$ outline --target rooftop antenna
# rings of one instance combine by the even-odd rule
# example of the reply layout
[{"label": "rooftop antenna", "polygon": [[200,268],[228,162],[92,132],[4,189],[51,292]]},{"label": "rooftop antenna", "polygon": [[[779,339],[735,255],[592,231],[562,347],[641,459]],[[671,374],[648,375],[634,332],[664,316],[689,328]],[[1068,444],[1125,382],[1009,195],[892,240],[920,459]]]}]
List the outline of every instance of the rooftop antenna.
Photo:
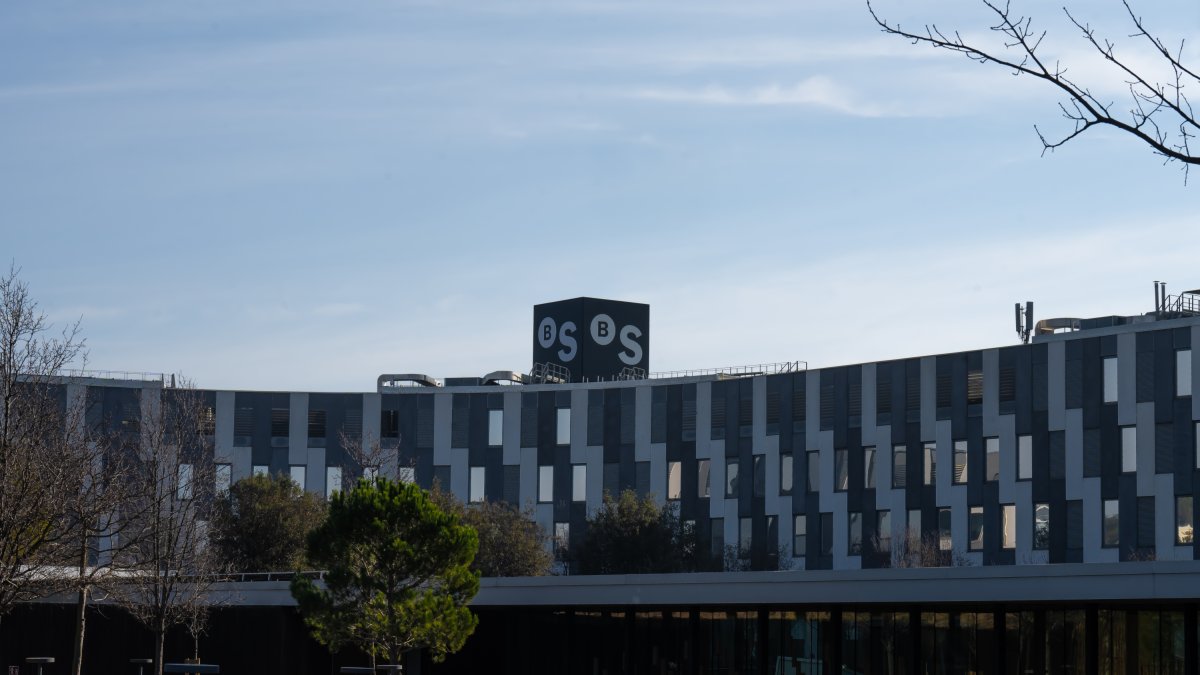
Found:
[{"label": "rooftop antenna", "polygon": [[1020,302],[1015,304],[1015,325],[1016,331],[1023,344],[1028,344],[1031,335],[1033,331],[1033,302],[1028,300],[1023,308]]}]

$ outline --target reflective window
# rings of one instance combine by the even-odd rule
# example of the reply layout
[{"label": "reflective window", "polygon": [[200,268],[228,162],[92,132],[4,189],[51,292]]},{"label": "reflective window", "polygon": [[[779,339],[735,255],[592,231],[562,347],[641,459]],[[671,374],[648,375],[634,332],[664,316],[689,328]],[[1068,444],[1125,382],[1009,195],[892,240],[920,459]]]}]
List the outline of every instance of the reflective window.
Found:
[{"label": "reflective window", "polygon": [[269,476],[269,467],[266,465],[253,465],[251,473],[254,476]]},{"label": "reflective window", "polygon": [[865,489],[872,489],[876,487],[876,470],[875,465],[876,451],[874,447],[864,447],[864,482],[863,484]]},{"label": "reflective window", "polygon": [[995,481],[999,479],[1000,469],[1000,448],[999,439],[994,437],[985,438],[985,481]]},{"label": "reflective window", "polygon": [[727,460],[726,467],[725,498],[735,498],[738,496],[739,482],[738,478],[739,468],[738,460]]},{"label": "reflective window", "polygon": [[967,464],[968,460],[967,441],[963,440],[954,441],[953,459],[954,469],[952,482],[956,484],[965,484],[967,481]]},{"label": "reflective window", "polygon": [[710,498],[710,462],[706,459],[697,460],[698,470],[698,496],[701,498]]},{"label": "reflective window", "polygon": [[891,515],[889,510],[881,510],[877,512],[876,525],[876,544],[875,549],[879,552],[889,552],[891,549]]},{"label": "reflective window", "polygon": [[750,556],[752,541],[752,518],[739,518],[739,539],[738,554],[740,558],[747,558]]},{"label": "reflective window", "polygon": [[834,491],[846,491],[848,488],[848,451],[845,449],[837,449],[835,452],[835,474]]},{"label": "reflective window", "polygon": [[342,488],[342,469],[338,466],[330,466],[326,468],[326,498],[330,500],[335,492],[340,492]]},{"label": "reflective window", "polygon": [[934,485],[936,480],[936,444],[926,444],[923,449],[924,469],[924,485]]},{"label": "reflective window", "polygon": [[920,541],[922,533],[921,520],[921,511],[918,509],[908,510],[908,525],[907,530],[909,541]]},{"label": "reflective window", "polygon": [[904,446],[894,446],[893,451],[893,460],[892,483],[892,488],[902,488],[906,487],[906,477],[907,471],[906,450]]},{"label": "reflective window", "polygon": [[766,475],[765,464],[766,458],[762,455],[754,455],[752,463],[753,479],[753,497],[765,497]]},{"label": "reflective window", "polygon": [[572,501],[577,502],[582,502],[586,501],[586,465],[580,464],[572,465]]},{"label": "reflective window", "polygon": [[672,500],[679,500],[681,497],[681,462],[676,461],[668,462],[667,469],[667,499]]},{"label": "reflective window", "polygon": [[1189,495],[1184,496],[1178,496],[1176,499],[1176,543],[1184,545],[1193,543],[1193,497]]},{"label": "reflective window", "polygon": [[1131,426],[1121,428],[1121,440],[1122,472],[1136,472],[1137,468],[1137,458],[1136,427]]},{"label": "reflective window", "polygon": [[559,445],[569,445],[571,441],[571,412],[570,408],[558,408],[556,411],[556,443]]},{"label": "reflective window", "polygon": [[551,465],[538,466],[538,501],[541,503],[548,503],[553,501],[553,489],[554,467]]},{"label": "reflective window", "polygon": [[569,540],[570,534],[569,523],[565,522],[556,522],[554,525],[554,542],[553,542],[555,554],[560,558],[565,556],[569,549]]},{"label": "reflective window", "polygon": [[193,496],[193,487],[192,483],[193,477],[193,466],[190,464],[178,464],[177,471],[176,498],[179,500],[190,500]]},{"label": "reflective window", "polygon": [[938,513],[939,543],[939,550],[944,551],[950,551],[952,547],[951,516],[951,509],[947,508],[939,508]]},{"label": "reflective window", "polygon": [[484,467],[470,467],[469,476],[469,502],[480,502],[484,501],[485,495],[485,471]]},{"label": "reflective window", "polygon": [[802,557],[805,555],[806,547],[807,523],[806,516],[802,514],[794,516],[793,541],[793,556]]},{"label": "reflective window", "polygon": [[1116,357],[1111,357],[1103,359],[1103,401],[1106,403],[1113,403],[1117,401],[1118,395],[1118,370]]},{"label": "reflective window", "polygon": [[1036,550],[1048,550],[1050,545],[1050,506],[1046,503],[1037,503],[1034,507],[1033,548]]},{"label": "reflective window", "polygon": [[780,454],[780,492],[784,495],[792,494],[793,484],[793,459],[790,453]]},{"label": "reflective window", "polygon": [[231,464],[215,464],[214,482],[215,494],[219,497],[224,497],[228,495],[231,485]]},{"label": "reflective window", "polygon": [[1028,435],[1022,435],[1017,438],[1018,444],[1018,453],[1017,457],[1018,461],[1018,480],[1028,480],[1032,478],[1032,437]]},{"label": "reflective window", "polygon": [[1188,396],[1192,395],[1192,365],[1191,350],[1181,350],[1176,352],[1176,396]]},{"label": "reflective window", "polygon": [[[402,483],[415,483],[415,467],[411,466],[407,466],[403,467],[399,467],[397,471],[397,480]],[[366,473],[368,469],[372,471],[373,472],[372,477],[377,474],[377,469],[373,467],[370,467],[364,470],[364,477],[366,477]]]},{"label": "reflective window", "polygon": [[362,477],[367,480],[373,480],[378,477],[379,473],[379,467],[369,466],[363,468]]},{"label": "reflective window", "polygon": [[1016,512],[1015,505],[1010,504],[1002,505],[1002,548],[1007,549],[1014,549],[1016,546]]},{"label": "reflective window", "polygon": [[848,515],[848,555],[861,555],[862,549],[862,514],[859,512],[850,512]]},{"label": "reflective window", "polygon": [[983,507],[979,506],[970,507],[968,526],[968,548],[972,551],[979,551],[983,550],[984,542],[984,520]]},{"label": "reflective window", "polygon": [[1103,501],[1102,540],[1103,547],[1115,547],[1119,545],[1119,504],[1118,500],[1107,500]]},{"label": "reflective window", "polygon": [[503,410],[488,410],[488,446],[499,446],[503,445]]}]

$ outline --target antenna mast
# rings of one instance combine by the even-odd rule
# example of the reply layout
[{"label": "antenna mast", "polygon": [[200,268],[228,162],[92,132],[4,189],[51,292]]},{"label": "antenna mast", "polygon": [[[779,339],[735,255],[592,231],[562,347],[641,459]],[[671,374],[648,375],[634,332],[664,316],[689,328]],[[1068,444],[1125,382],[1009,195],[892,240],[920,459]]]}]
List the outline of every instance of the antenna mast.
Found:
[{"label": "antenna mast", "polygon": [[1015,304],[1015,325],[1016,331],[1023,344],[1028,344],[1033,330],[1033,302],[1028,300],[1023,308],[1020,302]]}]

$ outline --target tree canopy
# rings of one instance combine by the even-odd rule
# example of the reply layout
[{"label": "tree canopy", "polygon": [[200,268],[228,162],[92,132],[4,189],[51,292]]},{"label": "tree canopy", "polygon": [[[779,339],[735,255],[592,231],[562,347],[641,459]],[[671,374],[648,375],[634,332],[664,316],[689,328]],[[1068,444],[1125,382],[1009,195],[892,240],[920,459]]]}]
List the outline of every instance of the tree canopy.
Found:
[{"label": "tree canopy", "polygon": [[673,506],[660,507],[650,495],[640,498],[631,490],[625,490],[616,499],[606,493],[602,506],[588,520],[587,532],[573,557],[578,561],[579,570],[586,574],[616,574],[681,572],[707,568],[709,561],[699,554],[693,528],[684,526]]},{"label": "tree canopy", "polygon": [[320,525],[325,516],[326,506],[321,496],[307,492],[285,474],[253,476],[240,480],[231,486],[227,498],[215,500],[212,518],[212,542],[221,558],[233,569],[246,572],[292,570],[301,567],[305,561],[305,546],[309,533]]},{"label": "tree canopy", "polygon": [[476,530],[480,544],[472,568],[485,577],[541,576],[548,574],[554,561],[547,544],[547,535],[528,509],[523,511],[503,501],[487,501],[465,505],[452,494],[435,483],[430,495],[445,510],[458,514],[462,520]]},{"label": "tree canopy", "polygon": [[335,651],[348,644],[395,664],[407,650],[425,648],[436,662],[461,648],[478,623],[467,604],[479,589],[479,573],[469,569],[479,544],[475,530],[438,506],[419,486],[379,477],[372,480],[361,479],[353,489],[333,495],[326,521],[308,536],[307,556],[313,564],[326,570],[323,585],[306,578],[296,578],[291,589],[314,636]]}]

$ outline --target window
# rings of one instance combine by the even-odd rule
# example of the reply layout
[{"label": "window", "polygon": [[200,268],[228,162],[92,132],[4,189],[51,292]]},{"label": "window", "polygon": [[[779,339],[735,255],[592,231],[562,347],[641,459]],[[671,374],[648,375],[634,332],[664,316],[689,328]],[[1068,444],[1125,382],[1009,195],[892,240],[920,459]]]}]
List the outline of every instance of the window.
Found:
[{"label": "window", "polygon": [[309,410],[308,415],[307,436],[311,439],[322,439],[326,438],[326,422],[327,416],[325,410]]},{"label": "window", "polygon": [[1034,508],[1033,549],[1038,550],[1048,550],[1050,546],[1050,508],[1048,503],[1035,503]]},{"label": "window", "polygon": [[739,466],[737,460],[727,460],[726,467],[725,498],[736,498],[738,495],[739,482],[738,477]]},{"label": "window", "polygon": [[906,476],[907,472],[906,449],[904,446],[894,446],[893,451],[893,460],[892,487],[897,489],[906,487]]},{"label": "window", "polygon": [[193,473],[193,466],[190,464],[179,464],[177,468],[177,477],[176,494],[177,500],[183,501],[192,499],[193,493],[193,487],[192,483]]},{"label": "window", "polygon": [[918,509],[908,510],[907,536],[910,541],[920,542],[921,534],[921,511]]},{"label": "window", "polygon": [[1191,350],[1181,350],[1176,352],[1176,396],[1192,396],[1192,367]]},{"label": "window", "polygon": [[577,502],[582,502],[586,501],[586,465],[580,464],[572,465],[572,501]]},{"label": "window", "polygon": [[672,500],[679,500],[681,497],[681,462],[676,461],[668,462],[667,471],[667,499]]},{"label": "window", "polygon": [[399,438],[399,410],[381,410],[380,415],[381,438]]},{"label": "window", "polygon": [[[397,477],[398,481],[402,483],[415,483],[415,467],[409,466],[398,468]],[[372,479],[377,473],[377,469],[372,467],[368,469],[364,469],[364,477],[366,477],[366,473],[368,470],[372,471]]]},{"label": "window", "polygon": [[1029,480],[1032,476],[1032,437],[1028,435],[1018,436],[1018,480]]},{"label": "window", "polygon": [[710,484],[710,461],[706,459],[702,459],[697,461],[698,469],[698,496],[701,498],[709,498],[711,489]]},{"label": "window", "polygon": [[1189,495],[1186,496],[1177,496],[1176,501],[1176,544],[1185,545],[1193,544],[1193,497]]},{"label": "window", "polygon": [[766,482],[765,467],[765,456],[761,455],[755,455],[752,462],[753,480],[753,497],[761,497],[765,496],[765,486]]},{"label": "window", "polygon": [[1133,426],[1121,427],[1122,472],[1136,472],[1137,466],[1136,427]]},{"label": "window", "polygon": [[968,459],[967,442],[964,440],[954,441],[953,460],[954,467],[953,480],[953,484],[965,484],[967,481],[967,465]]},{"label": "window", "polygon": [[568,522],[556,522],[554,525],[554,551],[557,557],[562,558],[568,553],[570,532]]},{"label": "window", "polygon": [[503,446],[503,410],[488,410],[488,446]]},{"label": "window", "polygon": [[861,555],[862,549],[862,516],[861,512],[850,512],[848,515],[848,531],[849,535],[848,544],[848,555]]},{"label": "window", "polygon": [[289,467],[289,475],[294,483],[303,489],[306,488],[306,467],[303,465],[293,465]]},{"label": "window", "polygon": [[739,558],[747,558],[750,556],[752,543],[752,518],[739,518],[739,537],[738,554]]},{"label": "window", "polygon": [[973,551],[982,551],[984,546],[984,515],[982,506],[974,506],[969,509],[968,532],[968,550]]},{"label": "window", "polygon": [[372,481],[376,479],[379,475],[379,471],[378,467],[369,466],[363,468],[362,477],[367,480]]},{"label": "window", "polygon": [[341,467],[335,466],[326,467],[326,498],[330,500],[335,492],[340,492],[342,488],[342,471]]},{"label": "window", "polygon": [[877,512],[876,525],[876,550],[879,552],[889,552],[891,548],[891,522],[890,511],[886,510],[881,510]]},{"label": "window", "polygon": [[269,467],[266,465],[252,465],[252,476],[269,476]]},{"label": "window", "polygon": [[1010,504],[1002,505],[1002,549],[1015,549],[1016,545],[1016,512],[1015,505]]},{"label": "window", "polygon": [[967,375],[967,402],[969,405],[982,403],[983,395],[983,374],[981,369],[970,369]]},{"label": "window", "polygon": [[249,407],[239,407],[235,410],[234,421],[234,434],[235,438],[234,445],[239,446],[247,446],[251,445],[251,438],[254,432],[254,409]]},{"label": "window", "polygon": [[275,438],[287,437],[289,434],[289,410],[286,408],[273,408],[271,411],[271,436]]},{"label": "window", "polygon": [[724,533],[724,518],[713,518],[711,523],[710,538],[710,553],[716,558],[721,559],[724,555],[725,540]]},{"label": "window", "polygon": [[1113,403],[1117,402],[1118,396],[1118,377],[1117,358],[1113,357],[1103,359],[1103,401],[1106,403]]},{"label": "window", "polygon": [[1119,545],[1119,504],[1118,500],[1103,500],[1102,523],[1102,545],[1105,547],[1115,547]]},{"label": "window", "polygon": [[469,501],[477,503],[485,500],[485,467],[474,466],[469,469]]},{"label": "window", "polygon": [[951,514],[951,509],[947,508],[939,508],[938,513],[939,545],[939,550],[944,551],[950,551],[952,547]]},{"label": "window", "polygon": [[848,490],[848,451],[845,449],[837,449],[835,452],[835,474],[834,491],[840,492]]},{"label": "window", "polygon": [[538,502],[543,503],[549,503],[553,501],[553,481],[554,467],[550,465],[544,465],[538,467]]},{"label": "window", "polygon": [[924,459],[924,485],[934,485],[936,480],[936,444],[926,444],[923,449]]},{"label": "window", "polygon": [[864,447],[864,482],[863,484],[865,489],[874,489],[876,486],[876,470],[875,465],[876,451],[874,447]]},{"label": "window", "polygon": [[791,495],[793,487],[793,459],[790,453],[780,454],[780,493],[783,495]]},{"label": "window", "polygon": [[570,408],[558,408],[556,411],[556,443],[559,445],[569,445],[571,441],[571,412]]},{"label": "window", "polygon": [[807,480],[808,492],[819,492],[819,452],[811,449],[807,454],[807,471],[808,473]]},{"label": "window", "polygon": [[231,486],[231,464],[216,464],[214,473],[215,493],[218,497],[227,497]]},{"label": "window", "polygon": [[819,513],[820,519],[819,523],[820,527],[820,552],[822,556],[828,556],[832,555],[833,541],[833,513]]},{"label": "window", "polygon": [[998,437],[985,438],[985,481],[998,481],[1000,472],[1000,446]]},{"label": "window", "polygon": [[1069,500],[1066,502],[1067,510],[1067,549],[1073,551],[1080,551],[1083,547],[1083,515],[1082,500]]},{"label": "window", "polygon": [[793,556],[798,557],[804,557],[806,550],[807,528],[806,514],[794,515],[793,540]]}]

